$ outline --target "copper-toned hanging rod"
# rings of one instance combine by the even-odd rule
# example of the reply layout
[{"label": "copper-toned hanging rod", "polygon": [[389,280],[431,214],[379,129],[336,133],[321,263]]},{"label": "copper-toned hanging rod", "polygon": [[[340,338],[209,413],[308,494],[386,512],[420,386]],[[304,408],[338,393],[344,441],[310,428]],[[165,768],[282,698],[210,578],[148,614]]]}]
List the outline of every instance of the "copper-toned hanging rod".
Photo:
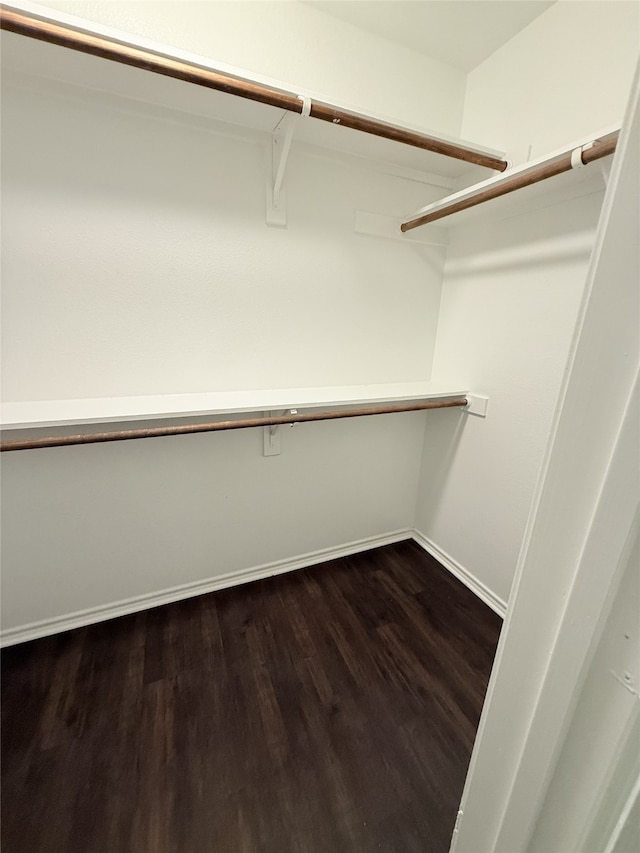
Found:
[{"label": "copper-toned hanging rod", "polygon": [[[109,37],[94,34],[60,23],[8,8],[0,8],[0,25],[2,29],[68,48],[259,102],[296,113],[302,113],[303,101],[299,95],[210,69],[193,62],[177,59],[149,49],[125,43]],[[503,159],[448,141],[402,128],[321,102],[309,100],[311,117],[327,122],[340,125],[498,171],[504,171],[508,165]]]},{"label": "copper-toned hanging rod", "polygon": [[218,431],[280,425],[387,414],[467,406],[468,400],[462,396],[453,398],[409,403],[398,406],[381,406],[357,409],[348,409],[323,412],[317,412],[204,423],[196,423],[84,434],[53,436],[32,439],[4,441],[0,443],[0,452],[67,446],[169,436]]},{"label": "copper-toned hanging rod", "polygon": [[[489,186],[466,198],[443,205],[432,212],[427,212],[401,224],[401,231],[406,232],[418,227],[435,221],[447,216],[478,205],[482,203],[571,170],[574,166],[572,162],[572,151],[560,157],[510,179],[506,176],[497,179],[495,185]],[[582,148],[581,156],[582,164],[585,165],[614,153],[617,143],[619,134],[615,133],[612,137],[602,141],[596,140],[591,148]]]}]

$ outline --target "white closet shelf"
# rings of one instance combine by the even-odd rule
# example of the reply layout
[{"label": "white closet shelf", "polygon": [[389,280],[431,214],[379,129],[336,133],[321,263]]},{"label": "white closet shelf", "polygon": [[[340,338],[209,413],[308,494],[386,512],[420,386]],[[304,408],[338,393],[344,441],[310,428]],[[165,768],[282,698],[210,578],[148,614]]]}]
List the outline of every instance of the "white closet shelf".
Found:
[{"label": "white closet shelf", "polygon": [[[447,196],[416,211],[400,226],[403,233],[446,218],[446,227],[471,221],[475,218],[487,214],[486,204],[490,202],[492,213],[529,205],[540,197],[569,193],[575,196],[584,195],[604,184],[603,172],[594,163],[610,156],[614,153],[620,131],[620,125],[608,127],[584,137],[536,159],[525,163]],[[514,204],[511,194],[517,191],[517,200]]]},{"label": "white closet shelf", "polygon": [[0,405],[2,430],[24,429],[89,424],[212,416],[295,409],[329,408],[443,399],[465,395],[468,390],[465,386],[428,381],[424,382],[238,391],[127,397],[116,397],[16,402],[7,402]]},{"label": "white closet shelf", "polygon": [[[271,134],[289,109],[300,114],[305,100],[311,98],[311,118],[296,122],[296,142],[449,178],[458,177],[473,167],[470,163],[421,148],[418,136],[431,137],[446,150],[449,146],[465,149],[470,156],[503,163],[490,168],[505,169],[504,153],[474,143],[354,109],[332,104],[310,92],[292,94],[291,87],[238,68],[222,64],[214,65],[207,59],[65,14],[26,2],[2,5],[2,67],[4,79],[24,81],[26,77],[48,87],[62,84],[90,97],[116,97],[122,102],[135,103],[137,108],[165,109],[182,116],[185,121],[207,122],[210,128],[241,128]],[[228,91],[219,91],[195,79],[200,73],[225,76],[230,82]],[[74,33],[93,39],[100,55],[81,52],[82,48],[72,47]],[[268,87],[283,107],[260,101],[259,87]],[[48,43],[49,36],[36,28],[42,23],[59,30],[56,43]],[[386,127],[392,138],[380,138],[370,126],[375,123]],[[258,93],[240,96],[233,92],[235,84]],[[167,62],[168,69],[154,68],[155,58]],[[116,58],[119,50],[130,54],[129,58]],[[134,67],[127,63],[131,58],[142,65]],[[414,135],[415,143],[401,144]]]}]

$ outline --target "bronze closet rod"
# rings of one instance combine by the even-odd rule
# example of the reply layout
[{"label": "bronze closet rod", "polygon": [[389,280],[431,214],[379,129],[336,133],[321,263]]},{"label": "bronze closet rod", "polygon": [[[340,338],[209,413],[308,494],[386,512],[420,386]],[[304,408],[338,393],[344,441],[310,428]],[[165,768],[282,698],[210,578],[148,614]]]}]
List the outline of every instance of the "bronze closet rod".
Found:
[{"label": "bronze closet rod", "polygon": [[[299,95],[213,70],[188,61],[175,59],[142,47],[133,46],[105,36],[101,36],[15,10],[0,8],[0,25],[2,29],[50,43],[185,81],[297,113],[303,111],[303,101]],[[405,129],[374,119],[359,115],[325,103],[310,100],[310,117],[340,125],[502,172],[509,164],[503,159],[468,148],[462,145]]]},{"label": "bronze closet rod", "polygon": [[[572,152],[528,172],[500,182],[493,186],[480,190],[476,194],[459,201],[454,201],[430,213],[426,213],[406,222],[401,225],[401,231],[405,232],[474,206],[568,171],[574,168],[572,162]],[[595,141],[592,148],[582,148],[581,157],[583,166],[614,153],[617,144],[619,133],[613,137],[604,141]]]},{"label": "bronze closet rod", "polygon": [[0,443],[0,451],[3,452],[129,440],[237,429],[241,429],[357,417],[467,406],[468,400],[463,397],[456,397],[451,399],[423,402],[410,403],[398,406],[382,406],[359,409],[349,409],[326,412],[313,412],[305,414],[294,414],[196,424],[187,424],[83,434],[44,437],[32,439],[4,441]]}]

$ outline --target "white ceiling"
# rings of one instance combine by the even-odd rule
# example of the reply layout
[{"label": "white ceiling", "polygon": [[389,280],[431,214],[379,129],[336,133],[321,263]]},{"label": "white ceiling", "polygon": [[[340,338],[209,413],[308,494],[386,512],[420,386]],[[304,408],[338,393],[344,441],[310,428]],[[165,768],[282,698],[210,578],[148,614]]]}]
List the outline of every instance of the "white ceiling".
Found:
[{"label": "white ceiling", "polygon": [[307,0],[308,4],[334,17],[352,24],[377,35],[385,37],[465,71],[470,71],[553,4],[554,0]]}]

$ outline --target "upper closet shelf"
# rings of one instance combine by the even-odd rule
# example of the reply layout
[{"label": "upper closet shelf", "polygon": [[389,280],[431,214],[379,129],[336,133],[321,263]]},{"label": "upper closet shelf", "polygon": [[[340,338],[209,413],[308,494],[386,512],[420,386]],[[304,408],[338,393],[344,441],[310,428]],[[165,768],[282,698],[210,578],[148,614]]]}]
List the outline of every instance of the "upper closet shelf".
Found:
[{"label": "upper closet shelf", "polygon": [[462,385],[429,382],[257,390],[147,396],[17,402],[7,402],[0,406],[2,426],[5,430],[49,427],[97,423],[111,423],[157,419],[191,418],[292,409],[329,408],[348,406],[380,405],[425,400],[435,400],[463,396],[469,390]]},{"label": "upper closet shelf", "polygon": [[285,113],[309,116],[296,124],[296,141],[452,178],[464,174],[473,164],[502,172],[508,165],[500,152],[440,134],[433,134],[413,127],[316,99],[313,95],[291,91],[277,83],[229,66],[212,66],[207,59],[95,24],[88,30],[86,21],[24,2],[20,5],[4,5],[0,11],[0,20],[3,31],[2,48],[3,76],[16,74],[69,84],[106,95],[115,95],[143,104],[170,109],[198,119],[273,133]]},{"label": "upper closet shelf", "polygon": [[[543,193],[561,189],[583,182],[590,184],[597,182],[602,183],[602,175],[595,169],[583,167],[614,154],[621,127],[615,126],[584,138],[544,156],[502,173],[443,198],[418,210],[400,226],[403,233],[448,217],[446,225],[459,224],[473,216],[471,209],[520,190],[527,190],[520,197],[520,202],[530,203],[532,198]],[[546,180],[554,178],[552,184],[546,185]],[[564,176],[564,181],[558,181],[558,176]]]}]

